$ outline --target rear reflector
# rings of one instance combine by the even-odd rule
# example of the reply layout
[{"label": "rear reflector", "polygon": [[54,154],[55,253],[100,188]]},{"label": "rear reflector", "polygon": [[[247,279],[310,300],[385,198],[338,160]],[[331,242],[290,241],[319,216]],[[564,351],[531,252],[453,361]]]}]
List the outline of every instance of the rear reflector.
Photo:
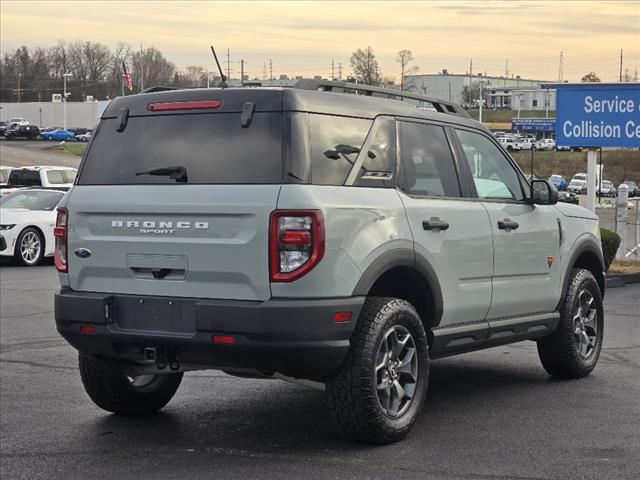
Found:
[{"label": "rear reflector", "polygon": [[352,315],[352,311],[341,311],[339,312],[334,312],[333,317],[333,321],[336,323],[345,323],[350,321]]},{"label": "rear reflector", "polygon": [[147,107],[149,111],[162,111],[185,110],[215,109],[222,107],[222,100],[203,100],[199,101],[193,101],[171,102],[150,103]]},{"label": "rear reflector", "polygon": [[223,336],[216,335],[212,336],[212,342],[215,344],[228,345],[232,345],[234,342],[234,338],[231,336]]},{"label": "rear reflector", "polygon": [[81,334],[90,335],[95,335],[96,333],[96,327],[92,325],[81,325],[80,328],[80,332]]}]

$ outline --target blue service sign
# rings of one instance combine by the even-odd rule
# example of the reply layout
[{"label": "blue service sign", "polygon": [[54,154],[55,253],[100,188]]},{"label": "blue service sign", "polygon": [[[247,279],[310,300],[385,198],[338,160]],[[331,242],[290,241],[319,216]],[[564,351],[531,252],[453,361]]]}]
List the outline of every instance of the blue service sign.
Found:
[{"label": "blue service sign", "polygon": [[557,85],[556,98],[556,144],[567,146],[596,147],[640,147],[640,85],[622,84],[577,84]]},{"label": "blue service sign", "polygon": [[516,131],[539,132],[553,132],[555,128],[555,119],[551,118],[512,118],[512,130]]}]

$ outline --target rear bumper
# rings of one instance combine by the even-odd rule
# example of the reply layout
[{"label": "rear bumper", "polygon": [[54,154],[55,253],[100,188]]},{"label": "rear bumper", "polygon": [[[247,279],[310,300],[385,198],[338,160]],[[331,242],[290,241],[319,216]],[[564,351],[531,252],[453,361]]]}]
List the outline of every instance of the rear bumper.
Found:
[{"label": "rear bumper", "polygon": [[[321,380],[342,363],[349,347],[349,340],[364,301],[364,297],[324,299],[272,299],[264,302],[196,299],[86,293],[64,289],[55,295],[55,318],[58,331],[69,343],[83,353],[124,360],[136,363],[144,363],[144,349],[150,347],[167,347],[175,350],[181,366],[195,365],[221,369],[254,369],[266,374],[280,373],[287,376]],[[332,314],[337,311],[351,311],[351,321],[344,323],[334,323]],[[233,344],[213,344],[213,335],[233,337]],[[80,332],[81,325],[93,325],[96,333],[88,335]]]}]

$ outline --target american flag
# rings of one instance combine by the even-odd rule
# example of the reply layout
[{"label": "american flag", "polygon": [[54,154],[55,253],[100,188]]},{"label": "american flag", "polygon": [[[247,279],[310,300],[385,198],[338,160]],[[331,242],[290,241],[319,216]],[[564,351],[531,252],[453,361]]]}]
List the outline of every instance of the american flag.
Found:
[{"label": "american flag", "polygon": [[122,65],[123,69],[122,76],[124,82],[126,82],[127,88],[132,92],[133,88],[131,76],[127,70],[125,62],[123,62]]}]

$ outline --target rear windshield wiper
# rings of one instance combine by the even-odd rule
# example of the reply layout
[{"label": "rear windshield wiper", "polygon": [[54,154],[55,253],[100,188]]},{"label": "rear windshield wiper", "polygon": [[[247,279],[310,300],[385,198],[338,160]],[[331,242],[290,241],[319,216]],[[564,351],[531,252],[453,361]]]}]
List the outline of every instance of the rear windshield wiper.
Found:
[{"label": "rear windshield wiper", "polygon": [[177,181],[175,182],[180,182],[184,183],[188,182],[187,171],[184,166],[168,166],[166,167],[162,167],[145,171],[135,172],[136,176],[144,175],[163,176],[170,176],[168,177]]}]

